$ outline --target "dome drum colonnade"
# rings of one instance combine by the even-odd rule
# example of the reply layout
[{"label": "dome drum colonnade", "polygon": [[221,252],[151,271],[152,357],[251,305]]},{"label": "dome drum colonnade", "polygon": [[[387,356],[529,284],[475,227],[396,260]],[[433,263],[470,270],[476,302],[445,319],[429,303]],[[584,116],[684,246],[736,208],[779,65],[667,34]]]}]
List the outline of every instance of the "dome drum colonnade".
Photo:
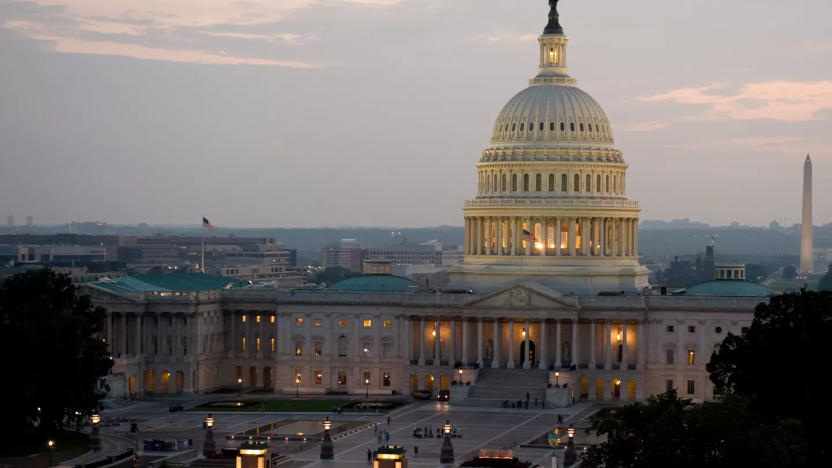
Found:
[{"label": "dome drum colonnade", "polygon": [[502,284],[529,277],[550,287],[580,294],[592,294],[604,290],[637,292],[647,286],[647,270],[638,263],[638,228],[639,204],[626,198],[626,164],[615,146],[610,123],[602,108],[590,95],[578,88],[576,80],[567,73],[567,39],[555,17],[539,40],[539,73],[529,81],[529,86],[511,99],[498,115],[490,143],[477,165],[479,178],[477,198],[465,202],[465,257],[462,266],[452,273],[452,284],[470,287],[480,292],[495,290]]}]

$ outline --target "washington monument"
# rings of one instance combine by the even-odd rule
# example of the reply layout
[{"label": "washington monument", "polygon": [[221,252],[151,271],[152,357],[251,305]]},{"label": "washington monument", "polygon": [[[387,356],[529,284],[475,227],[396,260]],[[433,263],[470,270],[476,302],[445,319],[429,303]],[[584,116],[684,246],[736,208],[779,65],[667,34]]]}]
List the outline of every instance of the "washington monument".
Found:
[{"label": "washington monument", "polygon": [[800,272],[805,273],[813,273],[813,253],[812,208],[812,163],[808,153],[804,165],[802,209],[801,246]]}]

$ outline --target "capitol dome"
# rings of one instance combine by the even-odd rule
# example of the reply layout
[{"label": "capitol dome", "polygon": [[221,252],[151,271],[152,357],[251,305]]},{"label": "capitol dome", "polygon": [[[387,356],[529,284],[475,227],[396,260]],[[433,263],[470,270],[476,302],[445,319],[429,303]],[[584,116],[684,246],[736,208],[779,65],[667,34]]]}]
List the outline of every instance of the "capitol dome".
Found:
[{"label": "capitol dome", "polygon": [[567,65],[567,37],[560,26],[555,1],[546,27],[539,39],[539,67],[528,87],[512,97],[499,113],[494,125],[492,137],[477,164],[478,182],[476,197],[465,202],[465,255],[462,265],[451,272],[451,283],[454,288],[469,288],[481,292],[494,291],[521,280],[533,281],[555,290],[578,294],[595,294],[599,292],[637,293],[647,286],[647,269],[638,262],[638,203],[626,197],[627,164],[615,146],[610,122],[598,102],[577,86],[577,81],[569,75]]}]

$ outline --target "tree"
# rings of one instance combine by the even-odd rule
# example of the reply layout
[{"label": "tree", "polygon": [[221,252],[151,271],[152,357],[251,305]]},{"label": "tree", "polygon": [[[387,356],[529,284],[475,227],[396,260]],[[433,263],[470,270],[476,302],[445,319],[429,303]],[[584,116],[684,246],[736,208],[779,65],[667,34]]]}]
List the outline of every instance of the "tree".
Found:
[{"label": "tree", "polygon": [[715,392],[752,398],[753,410],[770,421],[797,420],[807,441],[807,455],[812,466],[832,466],[828,440],[832,432],[829,428],[832,415],[827,396],[828,392],[825,377],[825,356],[829,355],[829,339],[832,334],[832,292],[805,292],[774,297],[768,304],[761,304],[757,307],[751,327],[742,336],[728,335],[706,366],[715,387]]},{"label": "tree", "polygon": [[832,266],[829,272],[824,275],[820,281],[817,289],[820,291],[832,291]]},{"label": "tree", "polygon": [[748,401],[738,398],[731,398],[724,401],[697,405],[679,398],[674,390],[649,399],[646,403],[636,403],[615,409],[605,409],[591,417],[591,430],[607,437],[606,441],[589,449],[583,458],[582,467],[630,468],[672,467],[676,468],[753,466],[758,467],[802,467],[804,449],[799,429],[795,430],[795,423],[767,424],[751,410]]},{"label": "tree", "polygon": [[79,412],[83,418],[94,410],[107,390],[102,378],[111,370],[112,362],[104,342],[95,336],[100,332],[105,313],[104,309],[92,306],[88,297],[78,295],[68,276],[58,274],[46,268],[16,275],[4,281],[0,287],[0,359],[2,363],[3,383],[0,387],[0,400],[4,405],[4,422],[0,426],[5,441],[16,440],[35,429],[43,435],[63,428],[77,422]]}]

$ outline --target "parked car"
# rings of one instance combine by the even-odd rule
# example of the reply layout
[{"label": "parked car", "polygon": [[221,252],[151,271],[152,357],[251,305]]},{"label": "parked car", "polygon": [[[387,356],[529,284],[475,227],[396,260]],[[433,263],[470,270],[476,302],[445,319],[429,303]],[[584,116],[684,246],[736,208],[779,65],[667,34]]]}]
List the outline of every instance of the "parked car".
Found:
[{"label": "parked car", "polygon": [[442,390],[437,394],[436,399],[439,401],[449,401],[450,394],[450,390]]},{"label": "parked car", "polygon": [[429,400],[431,399],[433,395],[431,391],[423,390],[417,390],[419,391],[412,392],[412,395],[415,399],[420,400]]}]

